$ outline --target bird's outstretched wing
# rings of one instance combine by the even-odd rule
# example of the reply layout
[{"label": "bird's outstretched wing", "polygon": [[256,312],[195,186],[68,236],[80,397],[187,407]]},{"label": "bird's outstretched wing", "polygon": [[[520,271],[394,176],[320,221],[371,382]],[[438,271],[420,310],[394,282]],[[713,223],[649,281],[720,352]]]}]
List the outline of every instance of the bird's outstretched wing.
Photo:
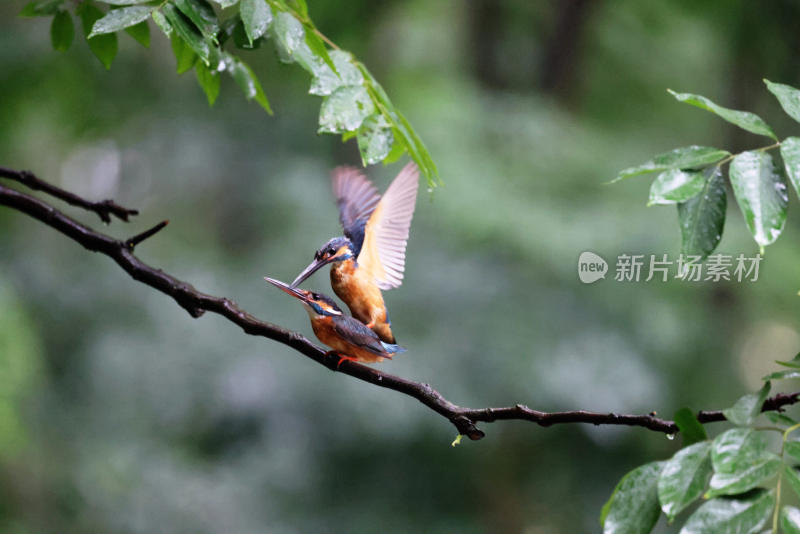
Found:
[{"label": "bird's outstretched wing", "polygon": [[358,254],[362,246],[364,235],[364,230],[366,222],[380,200],[380,195],[372,183],[357,169],[350,167],[336,167],[332,173],[332,186],[339,210],[340,219],[345,235],[353,243],[354,252]]},{"label": "bird's outstretched wing", "polygon": [[385,348],[376,334],[361,322],[349,316],[335,316],[333,320],[334,329],[342,338],[355,345],[374,354],[386,357],[391,358],[391,354]]},{"label": "bird's outstretched wing", "polygon": [[414,163],[409,163],[399,173],[370,215],[364,230],[363,245],[357,259],[360,268],[366,269],[381,289],[386,290],[400,286],[403,279],[406,249],[410,225],[414,212],[420,172]]}]

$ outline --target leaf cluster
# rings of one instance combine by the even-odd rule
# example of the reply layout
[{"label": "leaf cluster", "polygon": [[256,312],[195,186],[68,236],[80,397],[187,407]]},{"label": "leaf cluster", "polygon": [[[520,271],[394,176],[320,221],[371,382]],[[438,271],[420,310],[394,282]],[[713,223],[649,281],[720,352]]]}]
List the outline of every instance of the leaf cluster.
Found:
[{"label": "leaf cluster", "polygon": [[[728,163],[728,177],[735,199],[743,214],[747,228],[762,251],[780,236],[786,221],[788,200],[788,181],[800,195],[800,137],[787,137],[781,141],[768,124],[755,113],[725,108],[702,96],[688,93],[670,92],[679,101],[704,109],[749,132],[773,139],[773,144],[735,154],[717,148],[698,146],[681,147],[659,155],[640,165],[622,170],[612,182],[644,174],[658,173],[650,188],[648,205],[676,204],[681,232],[681,253],[703,259],[713,252],[721,240],[726,216],[727,194],[722,169]],[[800,123],[800,92],[793,87],[764,80],[769,91],[774,94],[785,113]],[[769,152],[778,148],[783,165],[777,165]]]},{"label": "leaf cluster", "polygon": [[[670,524],[702,498],[704,502],[693,509],[680,530],[681,534],[702,534],[780,532],[788,534],[800,533],[800,509],[782,503],[782,490],[783,483],[800,498],[800,441],[791,440],[792,433],[800,428],[800,424],[784,413],[775,411],[763,412],[763,416],[771,422],[770,426],[757,426],[756,422],[762,415],[762,407],[771,387],[770,381],[800,377],[800,354],[794,360],[779,363],[790,369],[766,375],[764,386],[757,392],[743,396],[731,407],[722,411],[727,420],[735,426],[710,441],[703,427],[688,408],[680,409],[674,418],[685,443],[669,460],[648,463],[628,472],[619,482],[600,514],[604,534],[645,534],[650,532],[663,512]],[[781,436],[779,450],[770,450],[768,436],[771,431]]]},{"label": "leaf cluster", "polygon": [[118,33],[124,31],[145,47],[150,47],[150,19],[170,39],[179,75],[192,69],[211,106],[220,94],[221,78],[224,74],[231,76],[248,100],[256,101],[267,113],[272,113],[268,98],[255,72],[239,55],[239,51],[261,48],[266,41],[271,42],[280,60],[285,63],[296,63],[311,75],[310,94],[322,97],[317,133],[341,134],[343,141],[356,138],[363,164],[392,163],[407,152],[428,179],[429,187],[438,182],[438,171],[426,147],[407,119],[392,103],[385,91],[364,65],[347,52],[339,48],[319,31],[310,18],[305,0],[133,0],[81,0],[74,2],[63,0],[33,0],[22,9],[20,16],[51,16],[51,40],[54,50],[67,51],[74,41],[75,29],[71,7],[79,20],[90,50],[109,69],[118,51]]}]

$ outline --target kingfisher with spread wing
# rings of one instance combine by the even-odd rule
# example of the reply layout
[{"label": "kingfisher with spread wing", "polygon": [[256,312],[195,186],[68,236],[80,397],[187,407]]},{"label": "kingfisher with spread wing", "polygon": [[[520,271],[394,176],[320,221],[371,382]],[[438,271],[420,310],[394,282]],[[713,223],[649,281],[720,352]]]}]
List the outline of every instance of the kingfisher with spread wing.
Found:
[{"label": "kingfisher with spread wing", "polygon": [[332,238],[315,253],[314,259],[289,287],[294,288],[326,264],[333,263],[330,275],[332,289],[348,306],[353,316],[375,332],[382,341],[391,344],[396,342],[381,291],[401,286],[403,278],[406,247],[418,189],[419,171],[415,163],[409,163],[401,170],[382,197],[371,182],[358,170],[348,167],[340,167],[334,170],[332,176],[333,191],[337,201],[344,236]]},{"label": "kingfisher with spread wing", "polygon": [[314,333],[321,342],[330,347],[340,357],[339,364],[344,360],[349,360],[368,363],[382,362],[385,357],[391,359],[394,354],[405,352],[406,349],[395,344],[386,343],[380,340],[375,332],[368,328],[361,322],[343,313],[332,299],[324,295],[290,286],[280,281],[265,276],[266,281],[292,296],[300,300],[309,315]]}]

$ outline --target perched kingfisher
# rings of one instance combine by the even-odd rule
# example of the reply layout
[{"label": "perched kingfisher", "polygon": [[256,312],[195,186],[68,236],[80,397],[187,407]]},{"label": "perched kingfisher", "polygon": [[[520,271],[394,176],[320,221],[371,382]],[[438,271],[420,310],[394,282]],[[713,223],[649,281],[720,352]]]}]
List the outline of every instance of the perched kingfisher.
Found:
[{"label": "perched kingfisher", "polygon": [[382,341],[393,344],[395,340],[381,290],[387,290],[400,286],[403,278],[406,247],[418,189],[419,171],[415,163],[409,163],[400,172],[381,198],[374,185],[358,170],[350,167],[337,167],[332,174],[332,185],[339,209],[340,221],[344,230],[344,236],[332,238],[315,253],[313,260],[290,286],[296,287],[324,265],[334,263],[330,272],[331,285],[334,291],[348,306],[353,316],[375,332]]},{"label": "perched kingfisher", "polygon": [[395,353],[405,353],[406,349],[395,344],[386,343],[380,340],[376,333],[357,320],[352,317],[344,315],[333,300],[326,296],[290,286],[280,281],[265,276],[266,281],[301,301],[309,315],[313,331],[319,340],[330,347],[340,357],[339,364],[345,359],[349,360],[369,363],[380,362],[385,358],[391,359]]}]

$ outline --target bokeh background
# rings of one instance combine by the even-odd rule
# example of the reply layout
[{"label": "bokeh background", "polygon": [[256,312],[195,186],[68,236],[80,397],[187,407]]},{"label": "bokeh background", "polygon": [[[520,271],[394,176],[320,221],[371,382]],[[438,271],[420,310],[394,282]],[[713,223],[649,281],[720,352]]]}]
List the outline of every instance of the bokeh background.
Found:
[{"label": "bokeh background", "polygon": [[[765,141],[671,98],[665,89],[701,93],[727,106],[759,112],[783,137],[800,131],[782,112],[760,79],[800,85],[800,6],[794,1],[443,1],[314,1],[308,3],[321,30],[365,62],[417,128],[438,165],[445,185],[428,194],[422,187],[409,243],[405,284],[386,295],[398,339],[409,351],[383,369],[434,386],[455,403],[473,407],[522,403],[541,409],[672,413],[680,407],[723,408],[754,387],[776,358],[791,358],[800,348],[797,308],[800,215],[794,193],[785,232],[767,251],[756,283],[615,282],[612,275],[590,286],[578,282],[577,257],[590,249],[613,263],[620,253],[679,255],[679,233],[675,207],[646,207],[648,177],[603,186],[619,170],[679,145],[700,144],[735,150],[765,145]],[[621,475],[642,462],[669,457],[680,444],[648,430],[574,425],[546,428],[515,422],[483,425],[488,437],[453,448],[454,427],[414,400],[328,371],[278,344],[250,336],[211,313],[195,321],[168,298],[130,279],[110,259],[92,254],[21,213],[0,208],[0,530],[5,533],[137,533],[308,532],[553,533],[598,532],[598,511]],[[213,294],[228,296],[259,317],[312,335],[301,306],[262,282],[264,274],[289,280],[308,262],[317,246],[340,231],[327,177],[333,165],[360,163],[354,143],[315,134],[320,99],[306,94],[309,78],[299,67],[279,64],[270,46],[244,55],[261,77],[276,114],[270,118],[225,79],[217,105],[210,110],[191,73],[177,77],[169,44],[155,28],[149,51],[122,34],[119,57],[107,72],[79,38],[65,55],[50,49],[49,20],[15,18],[24,2],[13,0],[0,5],[0,165],[33,170],[43,178],[94,199],[111,197],[142,212],[129,224],[115,222],[104,231],[124,238],[168,217],[170,226],[136,250],[143,259]],[[720,252],[731,254],[758,252],[731,200]],[[401,163],[367,170],[383,191]],[[325,274],[313,277],[308,286],[331,293]],[[95,216],[65,207],[77,219],[99,226]]]}]

